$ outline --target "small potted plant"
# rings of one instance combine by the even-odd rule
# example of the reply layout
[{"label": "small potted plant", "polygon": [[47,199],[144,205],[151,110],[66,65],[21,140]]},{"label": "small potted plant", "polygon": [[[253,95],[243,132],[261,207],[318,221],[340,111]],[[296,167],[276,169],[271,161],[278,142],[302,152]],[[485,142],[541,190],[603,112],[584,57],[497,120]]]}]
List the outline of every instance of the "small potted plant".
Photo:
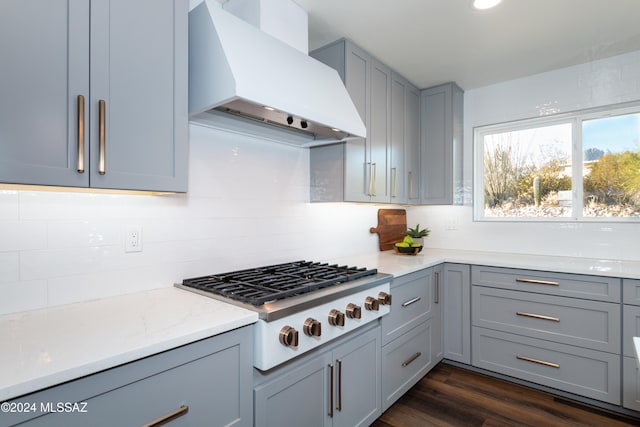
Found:
[{"label": "small potted plant", "polygon": [[418,223],[415,228],[408,228],[406,235],[412,238],[413,242],[423,246],[424,242],[424,238],[428,236],[430,232],[429,228],[421,229]]}]

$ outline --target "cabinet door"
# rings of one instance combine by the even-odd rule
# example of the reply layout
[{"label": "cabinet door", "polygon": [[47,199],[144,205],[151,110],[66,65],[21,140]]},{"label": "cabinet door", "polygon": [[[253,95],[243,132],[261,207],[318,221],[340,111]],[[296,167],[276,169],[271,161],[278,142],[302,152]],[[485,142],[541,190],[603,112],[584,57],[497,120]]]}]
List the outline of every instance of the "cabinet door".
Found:
[{"label": "cabinet door", "polygon": [[0,81],[0,183],[34,184],[87,187],[89,181],[88,172],[78,174],[78,123],[77,96],[82,95],[88,103],[89,86],[89,3],[85,0],[43,0],[39,1],[3,0],[0,9],[0,56],[2,60],[2,77]]},{"label": "cabinet door", "polygon": [[405,124],[407,116],[408,81],[393,71],[391,85],[391,103],[390,107],[391,119],[391,128],[389,144],[390,196],[391,203],[407,203],[407,198],[406,192],[405,159],[406,133],[407,129]]},{"label": "cabinet door", "polygon": [[369,173],[371,201],[376,202],[390,202],[388,174],[389,161],[388,144],[390,137],[390,114],[391,78],[391,70],[379,61],[372,60],[371,75],[371,111],[370,120],[367,124],[368,132],[368,141],[370,153],[369,165]]},{"label": "cabinet door", "polygon": [[432,354],[432,360],[436,363],[443,359],[444,350],[443,339],[443,315],[444,293],[443,289],[444,273],[444,268],[442,264],[433,267],[433,272],[431,276],[432,284],[431,288],[433,291],[433,300],[432,329],[433,329],[432,336],[431,350]]},{"label": "cabinet door", "polygon": [[444,358],[467,364],[471,364],[471,340],[470,277],[470,266],[458,264],[445,264],[443,293],[444,305],[444,323],[443,327],[444,341]]},{"label": "cabinet door", "polygon": [[311,427],[315,426],[320,427],[330,423],[328,414],[329,396],[330,369],[328,368],[332,362],[331,353],[326,353],[315,358],[284,375],[280,375],[274,380],[261,385],[254,389],[254,421],[256,427],[307,426]]},{"label": "cabinet door", "polygon": [[420,175],[420,92],[415,86],[408,84],[406,92],[405,123],[405,144],[404,148],[405,156],[405,185],[407,200],[408,204],[419,204],[420,200]]},{"label": "cabinet door", "polygon": [[[370,111],[371,57],[365,52],[349,42],[345,42],[345,85],[357,110],[367,129],[368,137],[370,134],[369,123]],[[358,138],[345,142],[345,161],[345,186],[344,197],[345,201],[360,202],[366,202],[370,200],[369,169],[371,170],[369,156],[370,152],[368,148],[367,139],[363,138]]]},{"label": "cabinet door", "polygon": [[623,373],[622,377],[623,383],[623,390],[622,403],[625,408],[632,409],[640,412],[640,371],[636,357],[623,357]]},{"label": "cabinet door", "polygon": [[[461,187],[462,159],[462,90],[453,83],[423,90],[421,94],[421,115],[422,119],[421,134],[421,146],[422,178],[421,187],[423,204],[454,204],[454,193],[458,193]],[[455,200],[456,204],[461,201]]]},{"label": "cabinet door", "polygon": [[[98,188],[107,188],[170,191],[186,191],[188,121],[187,116],[187,34],[188,2],[184,0],[92,0],[91,5],[91,95],[87,108],[90,113],[91,167],[90,186]],[[105,138],[104,147],[100,143],[100,100],[105,102],[104,124]]]},{"label": "cabinet door", "polygon": [[[334,417],[333,426],[338,427],[368,426],[381,415],[381,383],[380,338],[380,328],[378,327],[336,348],[333,353],[336,373],[334,409],[333,413]],[[289,425],[306,425],[304,424],[285,424]]]}]

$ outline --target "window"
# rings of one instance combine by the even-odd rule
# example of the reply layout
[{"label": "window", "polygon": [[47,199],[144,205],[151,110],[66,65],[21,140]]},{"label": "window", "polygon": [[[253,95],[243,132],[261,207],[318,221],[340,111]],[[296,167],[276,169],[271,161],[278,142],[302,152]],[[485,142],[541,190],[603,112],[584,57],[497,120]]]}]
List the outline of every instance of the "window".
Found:
[{"label": "window", "polygon": [[477,128],[475,132],[475,215],[477,220],[592,220],[625,221],[640,220],[640,105],[611,109],[565,114]]}]

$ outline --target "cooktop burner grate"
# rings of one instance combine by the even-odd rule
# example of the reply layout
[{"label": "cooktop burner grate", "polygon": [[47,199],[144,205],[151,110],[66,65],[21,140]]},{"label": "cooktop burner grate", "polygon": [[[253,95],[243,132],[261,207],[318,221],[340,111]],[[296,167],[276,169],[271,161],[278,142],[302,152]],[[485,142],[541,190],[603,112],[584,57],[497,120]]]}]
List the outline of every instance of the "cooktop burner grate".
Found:
[{"label": "cooktop burner grate", "polygon": [[200,277],[183,280],[182,285],[258,306],[271,301],[279,300],[366,277],[377,274],[377,269],[371,269],[343,266],[307,261],[298,261],[288,263]]}]

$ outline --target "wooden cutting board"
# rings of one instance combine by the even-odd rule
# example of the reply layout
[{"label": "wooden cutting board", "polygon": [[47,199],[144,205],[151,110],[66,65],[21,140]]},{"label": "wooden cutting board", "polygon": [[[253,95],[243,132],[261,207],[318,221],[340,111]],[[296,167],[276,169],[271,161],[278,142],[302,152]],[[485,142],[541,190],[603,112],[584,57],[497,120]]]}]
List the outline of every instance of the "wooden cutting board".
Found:
[{"label": "wooden cutting board", "polygon": [[403,240],[407,230],[406,215],[406,211],[403,209],[378,209],[378,226],[370,228],[370,233],[377,233],[379,236],[379,243],[380,251],[390,250],[394,248],[394,244]]}]

